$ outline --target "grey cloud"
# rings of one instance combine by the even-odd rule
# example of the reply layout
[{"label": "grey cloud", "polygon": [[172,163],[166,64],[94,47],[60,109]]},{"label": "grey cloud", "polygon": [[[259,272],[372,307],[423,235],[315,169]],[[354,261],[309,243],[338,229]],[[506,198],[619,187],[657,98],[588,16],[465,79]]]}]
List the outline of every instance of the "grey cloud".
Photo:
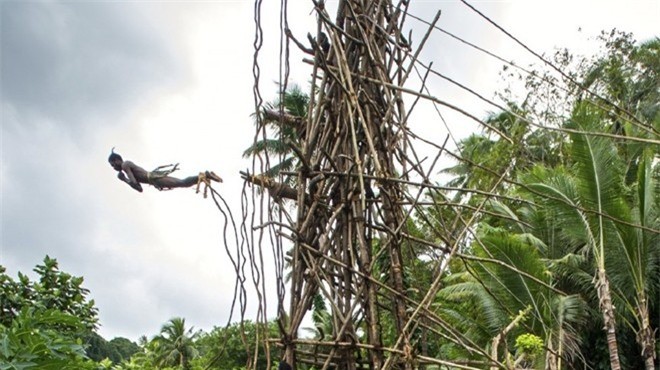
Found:
[{"label": "grey cloud", "polygon": [[145,99],[157,87],[172,86],[184,77],[184,70],[173,55],[175,51],[174,43],[166,39],[175,37],[174,31],[165,27],[165,22],[155,22],[151,19],[158,16],[157,9],[124,2],[76,2],[60,3],[38,2],[7,2],[2,4],[0,24],[2,93],[4,102],[14,105],[18,111],[29,112],[68,124],[85,122],[85,115],[113,113],[123,109],[136,100]]},{"label": "grey cloud", "polygon": [[50,251],[60,251],[59,255],[68,259],[75,258],[79,255],[73,247],[77,245],[83,245],[93,221],[93,213],[84,203],[87,199],[86,195],[70,191],[62,180],[61,166],[51,161],[52,155],[58,148],[47,145],[43,138],[33,137],[31,143],[12,135],[3,144],[3,164],[8,179],[2,191],[2,254],[11,253],[22,263],[33,266]]}]

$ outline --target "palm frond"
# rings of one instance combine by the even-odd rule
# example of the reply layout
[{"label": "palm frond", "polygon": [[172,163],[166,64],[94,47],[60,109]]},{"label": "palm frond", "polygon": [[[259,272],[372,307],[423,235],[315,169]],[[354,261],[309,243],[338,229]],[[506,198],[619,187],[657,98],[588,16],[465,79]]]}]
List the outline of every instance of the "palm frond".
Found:
[{"label": "palm frond", "polygon": [[473,280],[448,286],[440,290],[438,295],[441,300],[448,300],[465,303],[470,301],[470,306],[473,307],[476,314],[483,318],[483,325],[487,326],[490,338],[497,333],[507,323],[507,312],[503,308],[482,284],[475,279],[471,279]]},{"label": "palm frond", "polygon": [[[272,166],[266,170],[264,174],[269,177],[276,177],[282,172],[290,171],[294,169],[298,161],[296,157],[287,157],[277,164]],[[290,176],[286,176],[284,183],[290,184],[294,181],[294,177]]]},{"label": "palm frond", "polygon": [[520,221],[518,217],[508,206],[501,202],[493,199],[488,199],[486,205],[487,209],[495,214],[503,216],[508,219],[513,220],[513,227],[517,228],[519,231],[524,233],[526,231],[523,223],[519,222]]},{"label": "palm frond", "polygon": [[[608,138],[586,134],[572,133],[571,137],[572,141],[571,152],[577,165],[577,178],[583,200],[584,206],[594,210],[599,214],[606,213],[624,219],[630,218],[621,197],[623,182],[623,165],[613,141]],[[603,112],[587,104],[583,104],[578,106],[568,127],[577,128],[581,131],[597,131],[603,120]],[[601,229],[602,231],[602,217],[598,216]]]},{"label": "palm frond", "polygon": [[248,158],[253,155],[261,153],[267,153],[270,155],[275,155],[286,154],[291,151],[290,147],[283,141],[278,139],[266,139],[255,142],[255,143],[243,152],[243,157]]},{"label": "palm frond", "polygon": [[570,359],[580,355],[581,334],[580,330],[584,325],[587,319],[587,309],[586,302],[578,295],[569,295],[567,296],[558,296],[552,301],[554,321],[555,325],[554,330],[557,334],[564,350],[562,354],[566,356]]},{"label": "palm frond", "polygon": [[514,239],[522,243],[529,245],[533,247],[537,250],[543,253],[548,249],[548,247],[545,242],[536,236],[532,233],[523,233],[521,234],[512,235]]},{"label": "palm frond", "polygon": [[576,186],[571,177],[561,174],[558,176],[550,179],[545,183],[534,183],[527,186],[541,198],[541,202],[550,206],[548,212],[552,213],[553,221],[558,228],[562,229],[564,235],[570,238],[575,245],[586,245],[590,247],[597,247],[597,242],[593,234],[587,215],[583,212]]}]

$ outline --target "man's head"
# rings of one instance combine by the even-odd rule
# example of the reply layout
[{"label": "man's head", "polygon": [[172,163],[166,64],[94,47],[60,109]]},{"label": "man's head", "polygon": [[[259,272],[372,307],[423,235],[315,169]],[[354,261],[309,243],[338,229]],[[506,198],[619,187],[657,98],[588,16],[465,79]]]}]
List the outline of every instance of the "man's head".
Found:
[{"label": "man's head", "polygon": [[108,161],[113,168],[118,171],[120,172],[123,161],[122,157],[118,154],[114,152],[114,146],[110,155],[108,158]]}]

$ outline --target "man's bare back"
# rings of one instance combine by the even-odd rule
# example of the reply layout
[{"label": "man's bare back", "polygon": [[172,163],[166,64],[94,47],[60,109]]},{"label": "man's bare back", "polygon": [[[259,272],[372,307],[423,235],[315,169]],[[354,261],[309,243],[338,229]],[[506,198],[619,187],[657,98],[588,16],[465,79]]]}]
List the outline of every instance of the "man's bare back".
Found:
[{"label": "man's bare back", "polygon": [[155,170],[150,172],[139,166],[131,161],[124,161],[120,155],[113,151],[108,159],[110,164],[118,173],[117,177],[137,191],[142,192],[143,190],[141,184],[149,184],[161,190],[174,188],[189,187],[199,183],[201,177],[219,182],[223,182],[221,178],[211,171],[207,171],[196,176],[190,176],[184,179],[179,179],[168,175],[178,168],[175,165],[168,170]]}]

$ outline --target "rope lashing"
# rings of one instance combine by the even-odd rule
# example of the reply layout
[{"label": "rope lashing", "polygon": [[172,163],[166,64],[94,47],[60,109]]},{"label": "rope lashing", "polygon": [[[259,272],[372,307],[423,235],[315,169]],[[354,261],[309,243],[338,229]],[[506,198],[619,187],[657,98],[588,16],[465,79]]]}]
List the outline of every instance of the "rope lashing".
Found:
[{"label": "rope lashing", "polygon": [[204,183],[203,197],[207,199],[208,190],[209,188],[213,189],[211,186],[211,181],[223,182],[223,181],[218,175],[211,171],[207,171],[203,172],[199,172],[198,179],[196,187],[196,193],[199,193],[201,184]]}]

